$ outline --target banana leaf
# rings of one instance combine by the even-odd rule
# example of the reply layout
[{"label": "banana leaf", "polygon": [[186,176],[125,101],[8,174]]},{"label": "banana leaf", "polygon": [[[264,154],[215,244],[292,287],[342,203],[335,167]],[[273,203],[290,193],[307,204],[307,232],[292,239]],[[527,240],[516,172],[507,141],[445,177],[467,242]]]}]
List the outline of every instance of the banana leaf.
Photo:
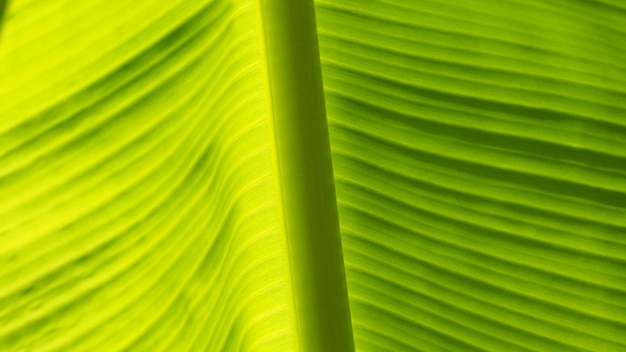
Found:
[{"label": "banana leaf", "polygon": [[125,1],[13,0],[0,3],[0,352],[8,351],[489,351],[626,351],[626,4],[618,0],[219,0]]}]

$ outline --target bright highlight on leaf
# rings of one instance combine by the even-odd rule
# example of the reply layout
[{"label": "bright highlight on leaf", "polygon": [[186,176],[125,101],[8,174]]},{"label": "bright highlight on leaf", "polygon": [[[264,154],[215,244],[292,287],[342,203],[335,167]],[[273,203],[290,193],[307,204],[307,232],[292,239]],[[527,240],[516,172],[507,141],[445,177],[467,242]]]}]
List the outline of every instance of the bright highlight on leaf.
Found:
[{"label": "bright highlight on leaf", "polygon": [[626,347],[626,7],[620,0],[335,0],[153,0],[121,1],[15,0],[0,2],[0,351],[352,351],[624,351]]}]

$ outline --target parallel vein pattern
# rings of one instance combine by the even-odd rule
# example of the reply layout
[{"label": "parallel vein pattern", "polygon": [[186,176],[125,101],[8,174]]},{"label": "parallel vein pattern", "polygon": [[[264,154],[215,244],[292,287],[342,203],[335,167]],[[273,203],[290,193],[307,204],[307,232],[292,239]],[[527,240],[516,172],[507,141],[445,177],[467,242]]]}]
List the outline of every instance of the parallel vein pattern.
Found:
[{"label": "parallel vein pattern", "polygon": [[626,10],[620,1],[501,0],[447,1],[358,0],[317,1],[317,15],[336,181],[356,344],[359,351],[626,351],[626,127]]},{"label": "parallel vein pattern", "polygon": [[284,243],[280,234],[264,92],[256,13],[251,4],[226,0],[170,1],[70,1],[12,0],[3,25],[3,41],[0,47],[0,351],[292,351],[294,335]]}]

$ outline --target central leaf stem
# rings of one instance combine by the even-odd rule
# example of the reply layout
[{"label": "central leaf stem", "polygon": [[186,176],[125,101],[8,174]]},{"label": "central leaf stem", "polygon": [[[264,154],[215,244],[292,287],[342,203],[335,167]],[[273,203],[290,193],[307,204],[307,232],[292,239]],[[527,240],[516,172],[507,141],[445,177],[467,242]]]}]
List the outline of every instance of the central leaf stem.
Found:
[{"label": "central leaf stem", "polygon": [[265,52],[267,57],[267,74],[282,198],[283,214],[288,246],[301,351],[344,352],[354,351],[354,347],[336,201],[329,140],[313,0],[260,0]]}]

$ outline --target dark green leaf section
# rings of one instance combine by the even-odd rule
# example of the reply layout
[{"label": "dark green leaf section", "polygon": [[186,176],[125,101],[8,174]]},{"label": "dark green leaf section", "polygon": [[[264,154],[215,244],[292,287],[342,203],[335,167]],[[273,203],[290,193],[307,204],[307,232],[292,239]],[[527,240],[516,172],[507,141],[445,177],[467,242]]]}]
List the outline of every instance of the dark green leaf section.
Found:
[{"label": "dark green leaf section", "polygon": [[6,10],[7,4],[7,0],[0,0],[0,34],[1,32],[2,27],[2,23],[4,16],[4,14]]},{"label": "dark green leaf section", "polygon": [[626,131],[626,9],[621,1],[381,0],[318,0],[317,5],[319,35],[337,191],[356,346],[361,351],[626,351]]}]

